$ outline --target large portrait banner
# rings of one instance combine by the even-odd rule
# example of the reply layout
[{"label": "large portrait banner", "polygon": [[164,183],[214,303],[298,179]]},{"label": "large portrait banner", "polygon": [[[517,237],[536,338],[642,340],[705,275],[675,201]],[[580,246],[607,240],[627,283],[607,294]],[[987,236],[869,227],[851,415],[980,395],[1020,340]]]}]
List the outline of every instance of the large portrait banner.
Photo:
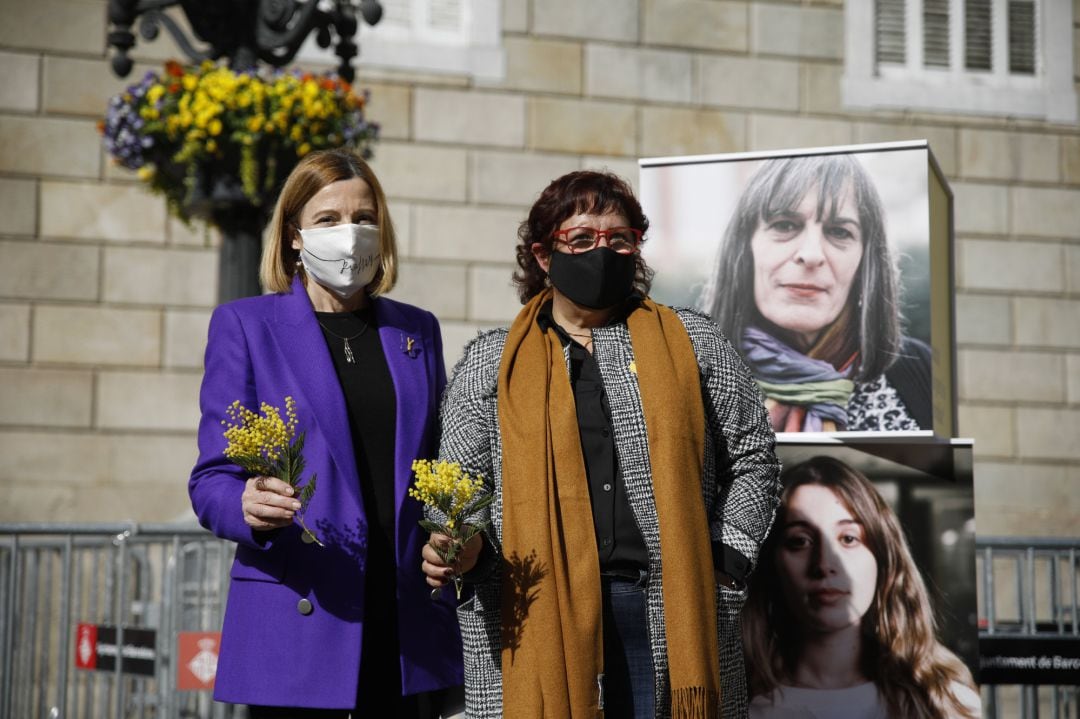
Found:
[{"label": "large portrait banner", "polygon": [[651,294],[665,304],[696,307],[714,318],[747,363],[766,396],[774,429],[782,433],[900,433],[911,436],[952,437],[954,412],[953,377],[951,195],[925,141],[776,152],[647,159],[641,161],[640,194],[651,227],[642,253],[656,273]]},{"label": "large portrait banner", "polygon": [[752,719],[778,719],[795,717],[980,716],[980,699],[977,687],[978,649],[972,449],[970,440],[940,440],[893,442],[790,442],[779,447],[784,488],[777,517],[749,583],[743,615],[743,632]]}]

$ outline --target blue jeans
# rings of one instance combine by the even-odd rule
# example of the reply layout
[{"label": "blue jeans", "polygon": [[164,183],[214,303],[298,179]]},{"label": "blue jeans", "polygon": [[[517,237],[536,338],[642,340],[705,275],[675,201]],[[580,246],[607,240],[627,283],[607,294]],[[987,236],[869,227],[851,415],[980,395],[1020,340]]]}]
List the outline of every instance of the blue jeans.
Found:
[{"label": "blue jeans", "polygon": [[638,580],[602,575],[602,597],[604,652],[604,670],[603,695],[606,719],[654,719],[654,672],[647,617],[646,587],[648,572],[641,570]]}]

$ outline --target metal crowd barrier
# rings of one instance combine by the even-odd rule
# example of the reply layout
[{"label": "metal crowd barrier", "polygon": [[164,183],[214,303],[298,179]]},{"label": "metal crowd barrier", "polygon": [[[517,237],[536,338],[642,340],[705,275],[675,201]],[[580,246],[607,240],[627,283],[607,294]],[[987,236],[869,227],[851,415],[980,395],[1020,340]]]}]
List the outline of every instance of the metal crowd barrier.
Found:
[{"label": "metal crowd barrier", "polygon": [[[179,718],[235,719],[247,713],[243,708],[213,703],[209,691],[179,691],[177,685],[178,634],[187,631],[216,631],[220,628],[234,546],[193,525],[156,525],[127,523],[83,525],[59,524],[0,524],[0,719],[148,719]],[[95,654],[78,632],[113,638],[109,656]],[[90,661],[99,663],[96,669],[78,668]]]},{"label": "metal crowd barrier", "polygon": [[[979,634],[985,672],[989,643],[1004,638],[1027,648],[1024,653],[1052,655],[1054,650],[1045,651],[1045,647],[1061,647],[1068,668],[1056,674],[1064,677],[1068,684],[983,685],[984,715],[996,719],[1003,717],[1073,719],[1080,717],[1080,670],[1072,671],[1080,656],[1080,571],[1080,538],[980,538],[976,540],[978,577],[980,582]],[[1009,657],[1019,676],[1032,669],[1032,657]],[[1052,670],[1057,663],[1057,656],[1039,656],[1039,665]]]},{"label": "metal crowd barrier", "polygon": [[[234,546],[193,525],[156,525],[127,523],[86,525],[56,524],[0,524],[0,719],[246,719],[246,708],[214,703],[208,690],[183,690],[178,686],[179,636],[184,632],[215,631],[220,628]],[[1080,577],[1080,539],[982,538],[977,540],[980,639],[1008,637],[1024,640],[1080,639]],[[1071,685],[983,685],[984,715],[993,719],[1080,719],[1080,673]],[[116,633],[108,668],[87,669],[76,636],[87,625]],[[124,635],[153,639],[126,652],[135,642]],[[131,671],[141,659],[143,672]]]}]

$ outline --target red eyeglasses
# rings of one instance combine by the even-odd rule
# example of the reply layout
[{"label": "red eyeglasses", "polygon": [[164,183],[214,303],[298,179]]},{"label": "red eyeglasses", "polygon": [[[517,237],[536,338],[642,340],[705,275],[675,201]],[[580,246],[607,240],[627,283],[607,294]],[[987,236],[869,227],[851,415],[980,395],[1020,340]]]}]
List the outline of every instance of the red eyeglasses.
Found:
[{"label": "red eyeglasses", "polygon": [[552,233],[554,241],[566,246],[571,254],[577,254],[590,251],[598,246],[602,240],[606,237],[608,247],[619,254],[631,254],[635,252],[642,239],[642,231],[631,227],[615,227],[605,230],[582,226],[558,230]]}]

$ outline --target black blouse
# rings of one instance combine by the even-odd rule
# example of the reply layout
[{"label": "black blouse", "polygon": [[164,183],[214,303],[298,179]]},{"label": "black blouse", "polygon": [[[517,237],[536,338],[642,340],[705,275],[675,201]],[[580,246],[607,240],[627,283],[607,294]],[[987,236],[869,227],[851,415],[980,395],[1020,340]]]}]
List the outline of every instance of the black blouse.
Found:
[{"label": "black blouse", "polygon": [[636,579],[639,569],[648,569],[649,561],[647,549],[633,514],[621,475],[618,471],[610,409],[598,363],[590,352],[566,333],[554,320],[549,302],[540,312],[537,321],[543,329],[554,329],[564,347],[569,347],[570,363],[570,381],[574,393],[582,451],[588,482],[601,573],[622,575]]},{"label": "black blouse", "polygon": [[389,696],[400,695],[399,643],[397,629],[397,592],[395,548],[395,529],[396,523],[394,469],[396,410],[396,394],[379,335],[373,305],[355,312],[335,313],[316,312],[343,391],[349,419],[361,495],[367,527],[364,599],[364,629],[358,702],[366,696]]}]

